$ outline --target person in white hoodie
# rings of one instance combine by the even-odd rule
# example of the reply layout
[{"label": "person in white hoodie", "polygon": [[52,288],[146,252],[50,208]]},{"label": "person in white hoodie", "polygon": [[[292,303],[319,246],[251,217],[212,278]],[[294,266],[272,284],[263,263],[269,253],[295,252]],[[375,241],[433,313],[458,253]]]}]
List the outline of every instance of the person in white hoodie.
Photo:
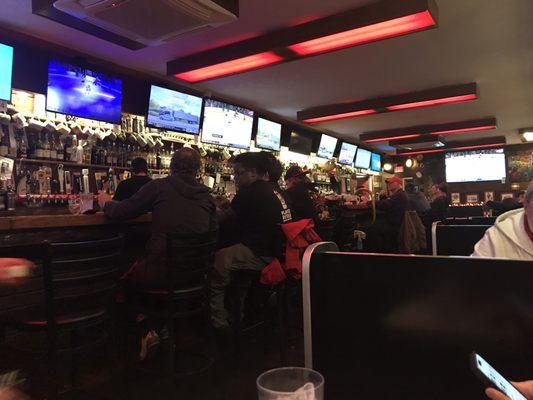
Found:
[{"label": "person in white hoodie", "polygon": [[524,208],[510,211],[499,216],[496,221],[495,225],[487,230],[484,236],[475,246],[472,256],[483,257],[495,257],[526,260],[533,260],[533,181],[529,183],[524,202]]}]

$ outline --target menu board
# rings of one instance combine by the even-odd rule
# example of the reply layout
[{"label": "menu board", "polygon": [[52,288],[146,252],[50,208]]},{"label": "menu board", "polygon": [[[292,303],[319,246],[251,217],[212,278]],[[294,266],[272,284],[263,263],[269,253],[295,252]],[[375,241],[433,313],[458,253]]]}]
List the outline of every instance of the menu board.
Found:
[{"label": "menu board", "polygon": [[357,146],[349,143],[343,142],[345,143],[342,143],[341,149],[338,160],[340,164],[348,165],[353,166],[353,164],[354,158],[358,148]]},{"label": "menu board", "polygon": [[207,99],[205,103],[201,142],[244,149],[249,149],[251,139],[253,123],[253,111],[241,107],[210,99]]},{"label": "menu board", "polygon": [[359,148],[357,152],[357,154],[355,162],[355,167],[357,168],[368,169],[370,166],[371,157],[371,153],[370,151],[365,149]]},{"label": "menu board", "polygon": [[338,139],[324,134],[322,134],[319,148],[317,153],[318,157],[320,157],[330,159],[332,158],[337,144]]},{"label": "menu board", "polygon": [[277,123],[261,118],[259,118],[256,139],[256,147],[276,151],[280,151],[281,129],[281,124]]}]

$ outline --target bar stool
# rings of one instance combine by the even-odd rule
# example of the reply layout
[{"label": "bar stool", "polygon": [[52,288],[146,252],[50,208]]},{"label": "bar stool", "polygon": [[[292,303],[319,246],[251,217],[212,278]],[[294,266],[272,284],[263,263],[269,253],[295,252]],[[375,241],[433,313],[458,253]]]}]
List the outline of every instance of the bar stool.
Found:
[{"label": "bar stool", "polygon": [[[70,380],[74,391],[78,386],[78,372],[77,363],[79,355],[88,353],[110,341],[116,350],[114,323],[114,300],[118,277],[117,261],[123,247],[123,237],[120,235],[107,239],[78,242],[52,243],[44,242],[36,245],[0,247],[0,255],[4,256],[29,258],[41,267],[43,283],[43,301],[13,313],[8,313],[1,316],[1,325],[15,329],[17,332],[46,333],[46,364],[50,382],[48,398],[57,398],[59,391],[57,377],[58,359],[67,355],[71,360]],[[63,341],[63,336],[69,340]]]},{"label": "bar stool", "polygon": [[188,319],[199,315],[203,315],[205,325],[206,339],[211,340],[210,325],[208,272],[212,269],[214,256],[216,250],[218,231],[197,234],[167,234],[166,282],[159,287],[141,288],[132,288],[129,293],[140,297],[147,309],[149,317],[166,323],[169,333],[167,349],[167,374],[171,377],[181,377],[204,372],[213,364],[213,357],[209,354],[200,356],[203,360],[199,367],[182,371],[177,371],[175,366],[176,354],[175,344],[176,340],[176,322]]}]

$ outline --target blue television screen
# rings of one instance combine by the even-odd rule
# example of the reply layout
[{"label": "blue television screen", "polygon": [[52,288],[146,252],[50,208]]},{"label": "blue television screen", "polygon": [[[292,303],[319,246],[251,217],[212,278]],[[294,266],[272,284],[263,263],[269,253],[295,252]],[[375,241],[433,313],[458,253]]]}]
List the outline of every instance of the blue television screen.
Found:
[{"label": "blue television screen", "polygon": [[11,101],[12,81],[13,59],[13,54],[14,52],[13,47],[5,45],[0,43],[0,100]]},{"label": "blue television screen", "polygon": [[172,90],[152,85],[151,89],[147,119],[147,125],[163,129],[194,134],[199,134],[200,124],[200,119],[202,108],[202,98]]},{"label": "blue television screen", "polygon": [[357,152],[355,163],[355,167],[364,169],[368,169],[370,166],[371,157],[371,153],[370,151],[365,149],[359,148]]},{"label": "blue television screen", "polygon": [[122,80],[97,72],[54,60],[49,63],[46,107],[47,111],[118,124],[121,119],[122,93]]},{"label": "blue television screen", "polygon": [[371,159],[370,168],[372,171],[380,172],[381,170],[381,155],[376,153],[372,153],[371,155]]}]

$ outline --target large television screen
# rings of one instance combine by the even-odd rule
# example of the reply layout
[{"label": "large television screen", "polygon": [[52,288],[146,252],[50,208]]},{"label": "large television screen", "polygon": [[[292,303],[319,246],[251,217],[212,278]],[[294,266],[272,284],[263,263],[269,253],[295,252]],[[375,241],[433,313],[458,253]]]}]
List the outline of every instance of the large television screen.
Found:
[{"label": "large television screen", "polygon": [[251,139],[253,123],[253,111],[248,109],[214,100],[210,99],[205,101],[203,125],[201,141],[205,143],[227,146],[244,149],[249,149]]},{"label": "large television screen", "polygon": [[258,122],[256,140],[256,147],[276,151],[280,151],[281,131],[281,124],[274,122],[262,118],[258,118]]},{"label": "large television screen", "polygon": [[332,158],[337,144],[338,139],[335,138],[324,134],[322,134],[319,148],[317,153],[318,157],[320,157],[330,159]]},{"label": "large television screen", "polygon": [[377,153],[371,153],[371,157],[370,168],[372,171],[380,172],[381,170],[381,155]]},{"label": "large television screen", "polygon": [[153,85],[152,84],[151,88],[148,112],[147,117],[147,125],[157,128],[174,131],[188,133],[198,135],[200,126],[200,119],[202,108],[202,98]]},{"label": "large television screen", "polygon": [[353,166],[354,157],[355,157],[358,147],[355,145],[348,143],[344,142],[342,144],[338,160],[340,164],[348,165]]},{"label": "large television screen", "polygon": [[12,83],[13,59],[14,50],[13,47],[5,45],[0,43],[0,100],[11,101]]},{"label": "large television screen", "polygon": [[506,177],[505,153],[503,148],[491,149],[456,152],[446,152],[445,157],[446,181],[450,183],[463,182],[476,182],[501,180]]},{"label": "large television screen", "polygon": [[105,75],[105,74],[55,60],[49,61],[46,109],[48,111],[117,124],[120,123],[121,117],[122,95],[122,81],[117,78]]},{"label": "large television screen", "polygon": [[370,166],[371,157],[371,153],[370,151],[365,149],[359,148],[357,152],[355,163],[355,167],[357,168],[368,169]]},{"label": "large television screen", "polygon": [[296,132],[292,132],[291,135],[289,149],[290,151],[307,155],[311,154],[312,148],[312,139],[301,134]]}]

